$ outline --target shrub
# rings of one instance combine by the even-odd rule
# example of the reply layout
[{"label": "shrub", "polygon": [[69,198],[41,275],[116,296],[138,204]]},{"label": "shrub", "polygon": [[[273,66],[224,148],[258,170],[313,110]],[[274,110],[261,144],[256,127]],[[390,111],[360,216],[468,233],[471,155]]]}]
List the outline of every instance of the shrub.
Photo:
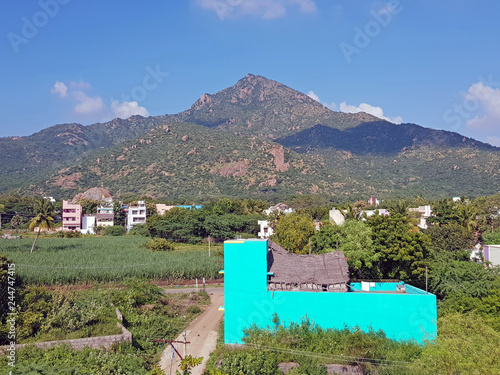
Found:
[{"label": "shrub", "polygon": [[130,236],[131,235],[148,236],[150,235],[150,233],[148,229],[146,228],[145,224],[136,224],[138,225],[134,225],[129,231]]},{"label": "shrub", "polygon": [[81,232],[77,231],[65,231],[64,233],[64,237],[67,238],[76,238],[81,237]]},{"label": "shrub", "polygon": [[115,226],[109,226],[104,228],[104,234],[110,236],[121,236],[126,234],[126,230],[123,226],[117,225],[113,225]]},{"label": "shrub", "polygon": [[145,243],[145,247],[150,250],[155,251],[172,251],[175,249],[174,245],[170,242],[163,238],[156,238],[154,239],[149,240]]},{"label": "shrub", "polygon": [[201,237],[197,237],[193,236],[194,237],[189,237],[188,242],[190,244],[198,244],[202,242],[202,238]]}]

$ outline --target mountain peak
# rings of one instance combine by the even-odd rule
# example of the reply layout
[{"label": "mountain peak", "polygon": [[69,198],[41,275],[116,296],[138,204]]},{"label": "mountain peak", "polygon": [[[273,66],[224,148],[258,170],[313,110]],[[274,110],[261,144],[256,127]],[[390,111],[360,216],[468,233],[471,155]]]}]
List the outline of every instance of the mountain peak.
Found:
[{"label": "mountain peak", "polygon": [[379,120],[371,115],[360,116],[332,111],[307,95],[278,82],[259,75],[249,73],[232,86],[213,94],[204,94],[192,105],[190,109],[177,115],[176,120],[188,122],[228,131],[234,134],[243,135],[268,139],[275,139],[290,135],[319,124],[339,129],[344,129],[357,126],[362,122]]}]

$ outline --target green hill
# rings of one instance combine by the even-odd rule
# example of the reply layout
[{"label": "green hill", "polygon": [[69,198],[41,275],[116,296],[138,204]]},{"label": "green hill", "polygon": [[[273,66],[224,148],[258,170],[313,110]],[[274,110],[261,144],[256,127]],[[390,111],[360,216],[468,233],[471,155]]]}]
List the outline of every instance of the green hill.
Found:
[{"label": "green hill", "polygon": [[174,123],[160,126],[134,139],[77,160],[74,166],[60,169],[49,178],[42,188],[44,193],[67,196],[94,186],[105,186],[117,195],[127,192],[169,198],[204,196],[251,196],[260,194],[277,195],[290,195],[299,192],[329,194],[335,185],[346,180],[347,176],[335,172],[328,175],[323,163],[316,158],[305,155],[300,155],[275,143],[229,135],[220,131],[193,124],[181,123]]},{"label": "green hill", "polygon": [[411,197],[418,195],[433,197],[460,195],[478,196],[497,193],[500,185],[500,149],[456,133],[426,128],[413,124],[396,125],[365,113],[350,114],[332,111],[304,94],[272,80],[249,74],[232,86],[212,95],[204,94],[186,111],[176,114],[144,118],[139,116],[86,126],[75,124],[56,125],[27,137],[0,138],[0,192],[15,189],[33,193],[67,197],[91,187],[103,185],[116,194],[132,193],[171,198],[191,197],[248,196],[262,195],[282,199],[295,194],[320,194],[341,199],[364,199],[369,195],[380,197]]}]

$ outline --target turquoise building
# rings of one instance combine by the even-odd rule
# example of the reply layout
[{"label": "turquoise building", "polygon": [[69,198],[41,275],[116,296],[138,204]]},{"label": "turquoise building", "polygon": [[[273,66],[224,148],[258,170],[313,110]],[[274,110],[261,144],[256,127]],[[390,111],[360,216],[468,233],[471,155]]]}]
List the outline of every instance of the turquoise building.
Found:
[{"label": "turquoise building", "polygon": [[[323,328],[331,328],[358,327],[363,330],[383,330],[388,338],[399,340],[414,340],[422,344],[427,339],[434,339],[437,334],[437,319],[436,296],[402,282],[377,282],[349,283],[345,259],[342,253],[307,255],[284,254],[271,240],[228,240],[224,244],[224,332],[226,344],[242,344],[243,330],[254,324],[263,327],[272,325],[272,316],[276,313],[284,324],[288,322],[299,322],[305,315],[312,321]],[[331,278],[326,281],[321,279],[325,274]]]}]

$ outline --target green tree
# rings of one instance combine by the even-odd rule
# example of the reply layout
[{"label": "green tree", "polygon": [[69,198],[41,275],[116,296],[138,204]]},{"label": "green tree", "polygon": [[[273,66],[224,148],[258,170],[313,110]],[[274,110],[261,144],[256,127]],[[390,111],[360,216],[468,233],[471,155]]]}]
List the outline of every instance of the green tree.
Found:
[{"label": "green tree", "polygon": [[147,218],[146,225],[146,229],[150,232],[152,237],[162,237],[167,239],[180,240],[187,240],[195,235],[198,231],[199,227],[199,223],[196,216],[199,213],[184,208],[174,207],[163,215],[154,215]]},{"label": "green tree", "polygon": [[3,204],[0,204],[0,231],[2,227],[2,213],[4,213],[5,207]]},{"label": "green tree", "polygon": [[97,212],[97,208],[101,203],[102,202],[92,199],[84,198],[76,202],[82,206],[82,213],[85,214],[94,214]]},{"label": "green tree", "polygon": [[438,319],[438,335],[436,341],[428,343],[423,349],[421,356],[411,365],[411,369],[408,373],[419,375],[420,374],[474,374],[483,375],[498,374],[500,367],[500,333],[496,331],[477,314],[467,314],[453,313]]},{"label": "green tree", "polygon": [[429,287],[430,291],[442,299],[451,294],[462,294],[474,297],[483,297],[488,295],[495,287],[495,282],[498,277],[494,270],[485,269],[483,265],[468,261],[452,260],[443,257],[431,263],[429,273]]},{"label": "green tree", "polygon": [[410,204],[407,200],[400,199],[398,200],[393,200],[384,202],[385,206],[390,212],[392,214],[407,215]]},{"label": "green tree", "polygon": [[311,238],[311,245],[313,253],[318,253],[331,252],[337,250],[341,242],[340,227],[336,225],[326,224],[321,227],[319,232],[315,233]]},{"label": "green tree", "polygon": [[378,257],[381,276],[385,278],[398,278],[405,281],[420,279],[425,273],[425,268],[428,262],[430,243],[429,237],[416,231],[407,216],[400,215],[396,215],[387,216],[373,215],[366,221],[372,230],[372,238],[374,250]]},{"label": "green tree", "polygon": [[114,201],[116,202],[113,202],[114,225],[118,225],[125,226],[126,222],[126,216],[123,208],[121,203]]},{"label": "green tree", "polygon": [[468,258],[468,254],[463,250],[470,250],[474,245],[474,238],[473,234],[460,225],[453,223],[440,226],[431,226],[423,232],[431,238],[431,247],[435,254],[444,253],[448,256],[452,255],[459,258],[463,258],[464,254]]},{"label": "green tree", "polygon": [[461,220],[456,209],[453,201],[449,199],[445,198],[433,204],[432,207],[433,216],[432,216],[427,219],[427,223],[432,224],[443,225],[452,223],[459,224]]},{"label": "green tree", "polygon": [[344,252],[346,256],[352,276],[359,278],[376,277],[379,254],[375,253],[373,246],[372,233],[372,228],[362,221],[347,220],[344,225],[340,226],[340,239],[339,250]]},{"label": "green tree", "polygon": [[180,368],[182,371],[182,373],[178,371],[176,371],[176,375],[190,375],[191,373],[191,369],[201,364],[203,360],[203,357],[192,357],[191,355],[187,355],[182,359],[181,363]]},{"label": "green tree", "polygon": [[475,231],[478,227],[479,223],[478,218],[479,213],[477,209],[471,205],[462,203],[456,207],[458,219],[458,223],[467,230],[471,232]]},{"label": "green tree", "polygon": [[21,216],[17,215],[14,215],[11,220],[11,225],[14,229],[17,234],[17,229],[18,229],[22,222],[22,220]]},{"label": "green tree", "polygon": [[54,228],[53,218],[54,214],[54,209],[52,203],[47,199],[41,198],[36,200],[34,204],[34,211],[36,215],[35,217],[31,219],[29,226],[29,230],[33,230],[38,227],[38,231],[31,249],[30,253],[32,253],[34,249],[40,233],[42,228],[48,230]]},{"label": "green tree", "polygon": [[3,319],[6,315],[8,311],[8,288],[9,284],[8,283],[9,269],[8,265],[10,263],[5,255],[0,255],[0,295],[2,296],[2,300],[0,303],[0,326]]},{"label": "green tree", "polygon": [[296,213],[291,213],[281,218],[276,227],[275,233],[271,239],[287,250],[292,252],[301,253],[307,253],[309,240],[315,233],[315,229],[313,223],[313,219],[308,215],[303,215]]},{"label": "green tree", "polygon": [[349,220],[360,220],[360,213],[361,211],[354,206],[351,202],[350,202],[345,205],[345,208],[340,210],[346,221]]},{"label": "green tree", "polygon": [[491,245],[500,244],[500,230],[496,230],[488,233],[483,234],[482,239],[483,237],[483,243]]},{"label": "green tree", "polygon": [[315,253],[324,252],[329,252],[337,250],[344,252],[348,262],[350,271],[352,276],[358,278],[377,277],[377,266],[378,256],[374,251],[372,244],[372,228],[362,221],[352,220],[348,220],[342,226],[330,225],[324,225],[311,239],[312,247]]}]

